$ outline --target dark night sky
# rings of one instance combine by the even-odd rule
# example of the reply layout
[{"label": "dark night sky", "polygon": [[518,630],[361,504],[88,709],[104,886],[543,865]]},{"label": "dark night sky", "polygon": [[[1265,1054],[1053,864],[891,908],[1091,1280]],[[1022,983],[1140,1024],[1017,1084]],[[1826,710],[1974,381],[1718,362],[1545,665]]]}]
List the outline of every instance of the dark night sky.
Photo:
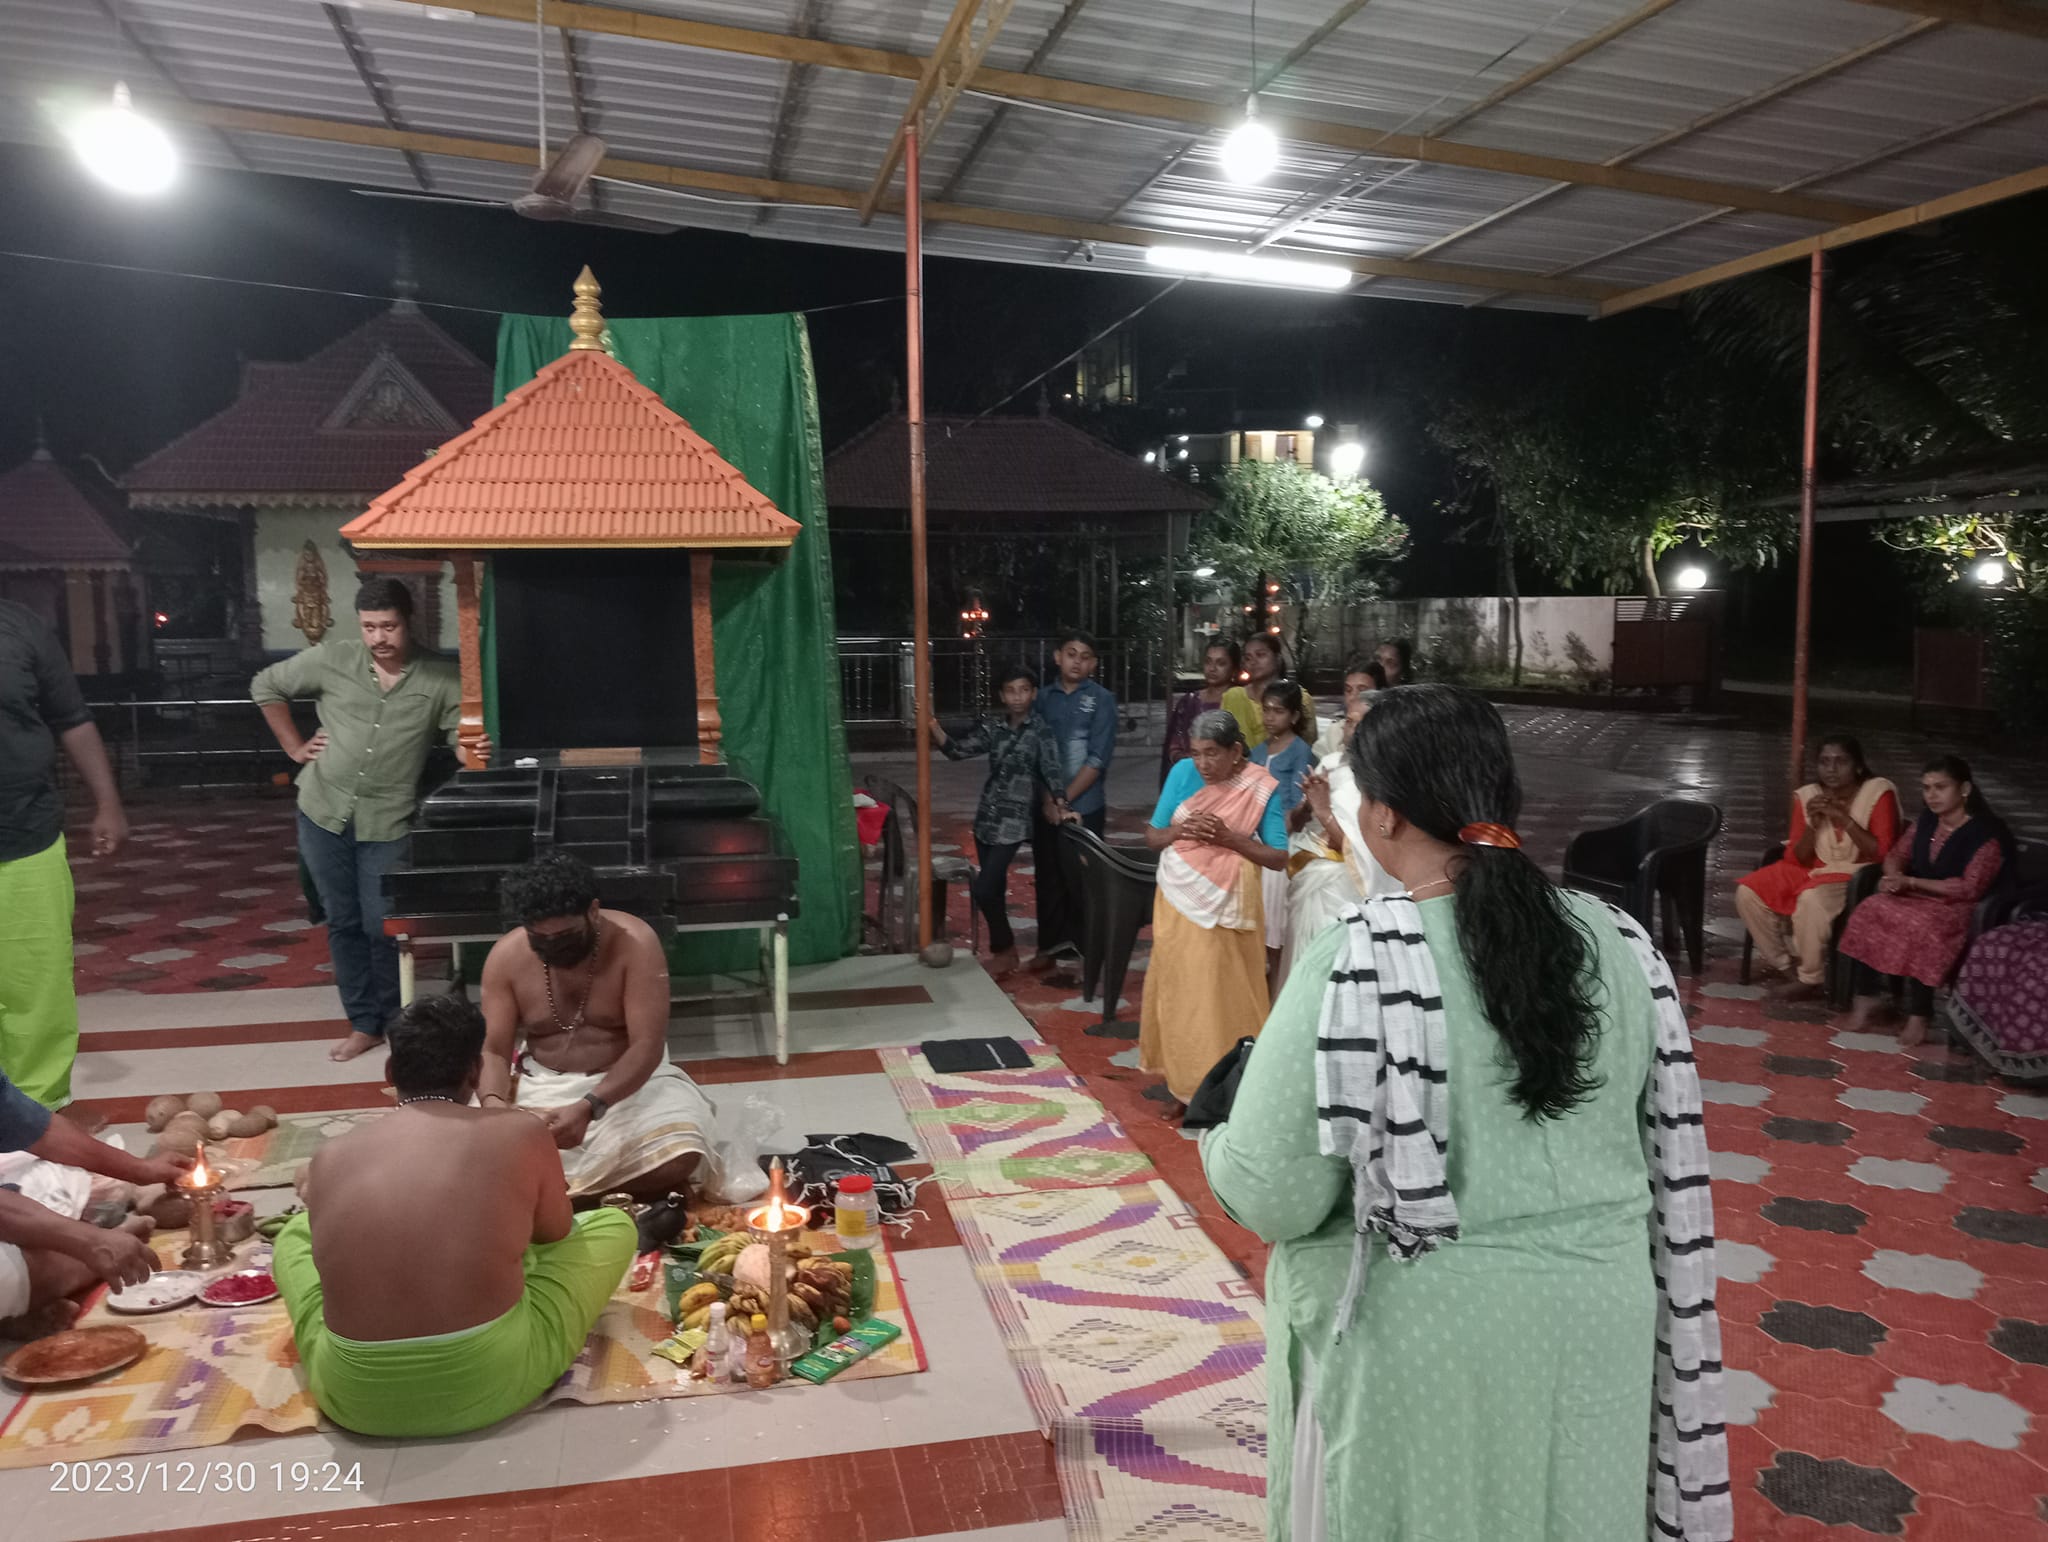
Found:
[{"label": "dark night sky", "polygon": [[[564,312],[577,267],[592,264],[615,316],[807,310],[881,298],[891,303],[815,313],[811,325],[828,449],[890,406],[902,370],[901,260],[892,254],[696,232],[655,235],[526,221],[507,213],[358,196],[340,184],[194,169],[168,202],[129,202],[102,190],[55,152],[0,145],[0,250],[379,295],[388,295],[401,231],[410,239],[422,302],[440,302],[430,314],[487,361],[492,357],[497,311]],[[1186,419],[1167,423],[1148,406],[1088,425],[1131,446],[1172,428],[1227,428],[1233,402],[1244,426],[1288,426],[1309,411],[1361,425],[1372,454],[1366,473],[1416,535],[1416,552],[1399,577],[1405,593],[1487,592],[1494,574],[1490,553],[1454,540],[1437,502],[1452,491],[1447,468],[1427,442],[1412,382],[1421,363],[1463,340],[1545,351],[1587,345],[1595,331],[1583,320],[1344,297],[1187,284],[1134,323],[1141,395],[1155,401],[1159,385],[1230,388]],[[61,460],[93,454],[115,475],[233,398],[241,359],[298,359],[373,315],[383,301],[0,256],[7,321],[0,347],[0,468],[29,452],[39,415]],[[1165,287],[1149,277],[935,260],[927,265],[928,404],[933,412],[979,412]],[[1670,313],[1640,313],[1602,327],[1672,327]],[[1037,391],[1025,390],[1007,410],[1031,411]]]},{"label": "dark night sky", "polygon": [[[499,311],[565,311],[572,277],[585,260],[599,273],[611,314],[702,314],[820,308],[902,294],[902,262],[892,254],[696,232],[656,235],[526,221],[508,213],[358,196],[340,184],[193,169],[169,202],[130,202],[100,190],[58,153],[0,145],[0,249],[382,296],[388,293],[401,231],[410,239],[422,300],[448,306],[429,313],[488,361]],[[95,455],[115,474],[231,400],[242,359],[300,358],[370,316],[383,302],[0,256],[9,321],[0,350],[0,467],[28,452],[40,414],[60,459]],[[1136,324],[1142,392],[1175,370],[1191,385],[1230,385],[1247,424],[1290,423],[1309,411],[1363,424],[1374,455],[1368,473],[1424,540],[1416,581],[1486,580],[1485,554],[1444,545],[1433,505],[1448,485],[1401,390],[1401,362],[1464,327],[1555,327],[1561,340],[1583,332],[1584,322],[1191,283],[1161,301]],[[937,260],[927,266],[928,405],[935,413],[984,410],[1165,286],[1156,278]],[[903,368],[900,302],[813,314],[811,326],[828,448],[891,406]],[[1142,413],[1090,427],[1127,438],[1163,430]],[[1216,421],[1175,423],[1194,430],[1229,426],[1223,405]],[[1036,390],[1025,390],[1006,410],[1031,411]]]}]

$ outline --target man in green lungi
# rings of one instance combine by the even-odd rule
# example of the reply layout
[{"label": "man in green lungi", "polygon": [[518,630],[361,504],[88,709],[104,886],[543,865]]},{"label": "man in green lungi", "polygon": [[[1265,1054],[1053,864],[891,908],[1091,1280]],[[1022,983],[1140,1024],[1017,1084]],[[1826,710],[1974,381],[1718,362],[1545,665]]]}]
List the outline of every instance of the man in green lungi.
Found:
[{"label": "man in green lungi", "polygon": [[55,778],[56,746],[60,744],[96,802],[90,833],[94,857],[111,857],[129,833],[106,749],[55,635],[36,613],[15,602],[0,600],[0,1069],[19,1089],[46,1107],[60,1109],[69,1103],[79,1030],[73,979],[72,924],[74,896],[63,831],[64,802]]},{"label": "man in green lungi", "polygon": [[624,1211],[607,1208],[574,1215],[554,1137],[539,1117],[512,1108],[474,1107],[485,1039],[483,1014],[459,996],[422,996],[406,1006],[389,1025],[389,1069],[399,1105],[394,1113],[331,1141],[314,1156],[301,1188],[307,1209],[279,1232],[272,1266],[315,1401],[328,1419],[360,1434],[405,1438],[453,1435],[495,1424],[539,1397],[569,1368],[634,1257],[637,1228]]}]

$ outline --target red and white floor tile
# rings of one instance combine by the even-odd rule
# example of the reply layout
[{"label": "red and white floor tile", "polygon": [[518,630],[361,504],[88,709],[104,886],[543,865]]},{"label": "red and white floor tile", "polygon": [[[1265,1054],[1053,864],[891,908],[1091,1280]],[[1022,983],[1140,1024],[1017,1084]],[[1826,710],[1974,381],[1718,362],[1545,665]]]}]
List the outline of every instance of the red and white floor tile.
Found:
[{"label": "red and white floor tile", "polygon": [[[1739,1537],[1751,1539],[2048,1539],[2048,1096],[1991,1081],[1970,1058],[1939,1046],[1908,1054],[1887,1034],[1848,1036],[1816,1009],[1778,1005],[1733,982],[1736,930],[1720,916],[1704,981],[1680,975],[1695,1026],[1715,1160]],[[331,1433],[235,1443],[266,1481],[253,1495],[210,1495],[183,1510],[159,1496],[58,1496],[41,1472],[0,1472],[0,1511],[40,1542],[142,1534],[241,1539],[411,1536],[503,1542],[650,1537],[976,1538],[976,1542],[1049,1542],[1064,1535],[1054,1469],[935,1189],[927,1188],[902,1269],[932,1370],[807,1396],[544,1410],[460,1442],[377,1442]],[[113,863],[78,862],[85,1037],[79,1091],[125,1122],[157,1091],[213,1086],[292,1111],[379,1105],[378,1068],[326,1062],[323,1042],[340,1031],[321,932],[304,924],[287,802],[258,799],[141,811],[138,842]],[[848,960],[799,977],[793,1064],[774,1068],[757,1014],[686,1011],[675,1025],[674,1054],[723,1095],[757,1090],[783,1108],[791,1135],[828,1129],[910,1134],[871,1051],[932,1036],[1030,1031],[1054,1043],[1254,1282],[1263,1279],[1263,1247],[1222,1217],[1202,1182],[1194,1144],[1159,1118],[1158,1085],[1136,1068],[1134,1039],[1146,962],[1142,949],[1109,1034],[1070,976],[1016,976],[1000,991],[964,959],[936,974],[899,957]],[[1706,731],[1688,720],[1510,711],[1529,795],[1523,835],[1553,868],[1569,832],[1666,794],[1714,797],[1729,815],[1713,866],[1723,888],[1775,830],[1778,747],[1767,735]],[[333,1457],[362,1462],[363,1491],[344,1496],[279,1492],[267,1466]],[[963,848],[977,773],[959,766],[937,804],[940,844]],[[2029,767],[2000,766],[2002,807],[2048,805]],[[1034,942],[1028,854],[1010,894],[1026,953]],[[951,935],[967,936],[965,895],[954,893]],[[1143,813],[1126,805],[1111,827],[1132,834]],[[1891,759],[1923,752],[1900,736]]]}]

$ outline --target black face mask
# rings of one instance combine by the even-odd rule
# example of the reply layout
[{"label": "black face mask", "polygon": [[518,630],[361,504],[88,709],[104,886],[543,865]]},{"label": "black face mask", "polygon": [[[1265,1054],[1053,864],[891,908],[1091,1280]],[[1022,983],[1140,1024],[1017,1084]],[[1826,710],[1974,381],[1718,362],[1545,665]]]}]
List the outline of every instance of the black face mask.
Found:
[{"label": "black face mask", "polygon": [[595,930],[587,924],[574,930],[548,934],[528,933],[529,943],[537,957],[550,968],[572,968],[587,959],[595,945],[596,937]]}]

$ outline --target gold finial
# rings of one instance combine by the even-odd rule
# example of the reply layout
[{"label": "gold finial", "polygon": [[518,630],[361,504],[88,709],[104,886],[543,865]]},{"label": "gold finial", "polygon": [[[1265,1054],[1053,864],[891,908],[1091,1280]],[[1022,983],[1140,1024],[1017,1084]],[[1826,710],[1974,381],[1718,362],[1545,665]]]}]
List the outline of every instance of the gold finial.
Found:
[{"label": "gold finial", "polygon": [[569,322],[574,337],[569,346],[571,351],[604,351],[603,335],[605,326],[599,303],[601,288],[587,264],[574,282],[573,289],[575,297]]}]

